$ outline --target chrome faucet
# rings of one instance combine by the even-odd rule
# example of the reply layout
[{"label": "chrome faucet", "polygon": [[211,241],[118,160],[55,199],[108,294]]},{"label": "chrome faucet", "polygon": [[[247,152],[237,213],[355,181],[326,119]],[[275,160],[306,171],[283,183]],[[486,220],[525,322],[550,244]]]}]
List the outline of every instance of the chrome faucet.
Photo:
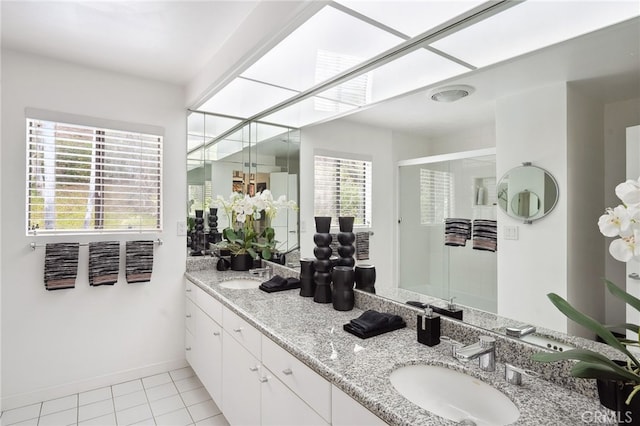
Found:
[{"label": "chrome faucet", "polygon": [[508,336],[520,338],[529,334],[536,332],[536,328],[534,326],[528,325],[524,325],[526,326],[516,327],[507,327],[506,330],[506,335]]},{"label": "chrome faucet", "polygon": [[258,268],[250,269],[249,271],[252,275],[256,275],[260,277],[266,277],[267,279],[271,279],[272,277],[272,267],[270,266],[266,266],[262,268]]},{"label": "chrome faucet", "polygon": [[481,370],[490,372],[495,371],[495,338],[488,336],[480,336],[478,343],[466,346],[461,348],[457,348],[453,357],[463,361],[468,361],[478,359],[479,361],[479,366]]}]

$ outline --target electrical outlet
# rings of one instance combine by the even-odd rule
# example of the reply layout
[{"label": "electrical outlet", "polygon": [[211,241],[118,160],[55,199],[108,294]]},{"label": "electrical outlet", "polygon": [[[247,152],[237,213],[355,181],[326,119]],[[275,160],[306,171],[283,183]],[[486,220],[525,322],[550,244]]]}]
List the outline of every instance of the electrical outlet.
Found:
[{"label": "electrical outlet", "polygon": [[518,226],[505,226],[503,227],[504,235],[504,239],[507,240],[518,240]]},{"label": "electrical outlet", "polygon": [[186,236],[187,234],[187,226],[186,221],[177,221],[177,236]]}]

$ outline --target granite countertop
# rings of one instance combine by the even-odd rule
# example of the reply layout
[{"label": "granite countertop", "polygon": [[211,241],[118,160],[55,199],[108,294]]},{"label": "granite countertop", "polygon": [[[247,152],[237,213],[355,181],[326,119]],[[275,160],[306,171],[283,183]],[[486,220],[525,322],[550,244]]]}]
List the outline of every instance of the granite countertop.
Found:
[{"label": "granite countertop", "polygon": [[310,298],[300,297],[297,290],[269,293],[256,289],[235,290],[219,287],[220,281],[251,276],[241,272],[220,272],[213,269],[186,272],[186,278],[214,297],[326,379],[350,395],[389,424],[396,425],[452,425],[456,423],[433,414],[413,404],[398,393],[389,381],[389,375],[395,368],[412,364],[425,364],[444,365],[476,377],[494,386],[510,398],[521,411],[516,425],[580,425],[593,418],[607,418],[612,412],[602,407],[597,400],[537,378],[523,377],[523,386],[509,385],[504,378],[504,365],[496,362],[496,372],[482,372],[475,361],[463,363],[451,357],[449,345],[444,342],[432,348],[417,342],[415,329],[407,328],[363,340],[344,331],[342,325],[364,312],[358,309],[344,312],[334,310],[331,304],[317,304]]}]

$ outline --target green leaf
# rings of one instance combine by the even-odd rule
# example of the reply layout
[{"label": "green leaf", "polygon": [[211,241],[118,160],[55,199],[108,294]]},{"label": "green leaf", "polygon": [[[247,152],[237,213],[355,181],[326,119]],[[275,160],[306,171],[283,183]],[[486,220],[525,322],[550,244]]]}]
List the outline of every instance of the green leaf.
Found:
[{"label": "green leaf", "polygon": [[640,329],[639,326],[631,323],[622,323],[624,324],[607,325],[606,328],[610,330],[621,329],[626,329],[636,333],[638,333]]},{"label": "green leaf", "polygon": [[256,259],[257,255],[257,252],[251,248],[247,248],[247,253],[254,259]]},{"label": "green leaf", "polygon": [[581,361],[574,366],[571,372],[572,376],[587,378],[598,378],[640,382],[640,376],[615,363],[605,356],[593,351],[586,349],[572,349],[567,351],[548,353],[540,352],[533,355],[532,360],[540,362],[552,362],[562,360],[574,360]]},{"label": "green leaf", "polygon": [[636,298],[618,287],[613,283],[605,278],[605,283],[610,293],[624,301],[640,312],[640,299]]},{"label": "green leaf", "polygon": [[547,296],[556,307],[567,317],[577,323],[592,331],[602,338],[604,342],[624,353],[628,357],[631,359],[636,366],[640,366],[640,364],[636,358],[628,351],[624,345],[620,343],[616,337],[607,329],[597,321],[587,315],[583,314],[577,310],[561,297],[554,293],[549,293]]},{"label": "green leaf", "polygon": [[264,229],[264,237],[265,237],[267,241],[273,241],[273,240],[275,236],[275,231],[273,228],[269,227],[268,227]]},{"label": "green leaf", "polygon": [[262,251],[262,258],[266,260],[270,260],[272,256],[272,255],[271,251],[269,247],[265,247]]}]

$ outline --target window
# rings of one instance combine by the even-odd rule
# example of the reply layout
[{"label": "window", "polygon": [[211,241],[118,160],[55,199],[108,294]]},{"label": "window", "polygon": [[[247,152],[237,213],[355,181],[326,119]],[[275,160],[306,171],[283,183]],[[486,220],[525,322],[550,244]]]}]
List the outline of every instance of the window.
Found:
[{"label": "window", "polygon": [[439,225],[444,223],[444,219],[451,217],[454,211],[454,207],[453,203],[454,197],[454,178],[453,174],[449,172],[426,169],[420,169],[420,225]]},{"label": "window", "polygon": [[161,190],[162,136],[27,118],[27,234],[41,233],[54,234],[73,232],[161,231]]},{"label": "window", "polygon": [[371,226],[371,209],[372,165],[371,161],[357,160],[317,155],[314,158],[314,175],[315,181],[314,198],[314,216],[329,216],[333,218],[332,223],[337,224],[338,216],[355,216],[355,226]]}]

